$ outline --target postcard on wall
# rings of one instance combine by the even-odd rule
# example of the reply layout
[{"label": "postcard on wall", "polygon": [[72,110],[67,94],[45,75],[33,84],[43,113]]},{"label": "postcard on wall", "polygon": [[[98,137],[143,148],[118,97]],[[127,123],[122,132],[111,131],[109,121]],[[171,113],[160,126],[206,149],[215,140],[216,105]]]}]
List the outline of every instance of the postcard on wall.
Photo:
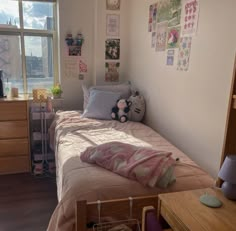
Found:
[{"label": "postcard on wall", "polygon": [[180,24],[181,14],[181,0],[159,0],[158,2],[157,21],[158,22],[168,21],[168,27],[170,27],[175,26]]},{"label": "postcard on wall", "polygon": [[78,46],[74,45],[72,46],[68,46],[68,55],[71,56],[81,56],[81,46]]},{"label": "postcard on wall", "polygon": [[149,9],[149,13],[148,26],[148,32],[152,32],[152,16],[153,12],[152,5],[150,5]]},{"label": "postcard on wall", "polygon": [[114,60],[118,60],[120,57],[120,39],[107,39],[105,42],[106,49],[105,52],[105,58],[109,60],[110,59]]},{"label": "postcard on wall", "polygon": [[199,0],[184,0],[182,4],[182,9],[181,24],[182,28],[181,33],[182,36],[192,36],[196,34],[198,25],[199,11],[200,6],[199,5]]},{"label": "postcard on wall", "polygon": [[164,22],[158,23],[157,26],[157,30],[156,47],[156,51],[164,51],[166,48],[166,41],[168,25],[168,21],[166,21]]},{"label": "postcard on wall", "polygon": [[157,15],[157,3],[150,5],[149,10],[149,15],[148,30],[149,32],[156,31]]},{"label": "postcard on wall", "polygon": [[192,37],[182,37],[180,38],[179,51],[177,67],[177,70],[183,71],[187,71],[189,67],[190,52],[191,50]]},{"label": "postcard on wall", "polygon": [[167,49],[177,48],[179,47],[180,31],[180,26],[176,27],[174,27],[168,28],[167,39]]},{"label": "postcard on wall", "polygon": [[117,37],[119,36],[120,24],[120,16],[115,14],[109,14],[107,15],[106,24],[106,35],[109,36],[113,37]]},{"label": "postcard on wall", "polygon": [[82,73],[87,73],[88,71],[87,63],[86,62],[84,58],[80,58],[79,63],[79,72]]},{"label": "postcard on wall", "polygon": [[79,73],[79,59],[80,61],[79,57],[73,56],[65,56],[65,60],[64,64],[65,64],[64,72],[65,70],[64,74],[65,78],[77,78]]},{"label": "postcard on wall", "polygon": [[167,63],[165,63],[169,66],[173,66],[174,62],[174,58],[175,50],[173,49],[169,50],[167,50]]},{"label": "postcard on wall", "polygon": [[108,82],[118,82],[119,80],[119,71],[120,63],[118,62],[106,62],[105,65],[106,70],[105,73],[105,81]]},{"label": "postcard on wall", "polygon": [[152,40],[151,47],[154,48],[155,48],[156,42],[156,32],[152,32]]},{"label": "postcard on wall", "polygon": [[106,0],[106,9],[109,10],[120,10],[120,6],[121,2],[120,0]]}]

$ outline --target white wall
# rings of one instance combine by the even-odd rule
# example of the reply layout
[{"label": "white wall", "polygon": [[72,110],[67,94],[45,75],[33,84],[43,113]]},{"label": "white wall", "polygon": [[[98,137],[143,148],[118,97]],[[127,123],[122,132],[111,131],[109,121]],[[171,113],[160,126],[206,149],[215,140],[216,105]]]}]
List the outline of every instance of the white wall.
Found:
[{"label": "white wall", "polygon": [[94,16],[95,8],[94,0],[59,0],[59,47],[60,55],[59,53],[60,61],[59,63],[61,83],[63,91],[64,105],[65,109],[81,109],[83,104],[83,96],[81,86],[82,82],[77,78],[65,78],[64,71],[65,73],[65,65],[66,51],[65,38],[68,33],[72,33],[74,37],[80,31],[84,36],[85,40],[84,44],[82,48],[82,56],[85,57],[88,67],[88,74],[85,75],[85,82],[89,84],[93,83],[94,73],[94,36],[95,20]]},{"label": "white wall", "polygon": [[120,60],[118,60],[120,63],[120,82],[124,81],[126,78],[124,71],[127,62],[128,52],[127,42],[128,26],[127,21],[129,17],[128,0],[121,0],[121,7],[120,11],[106,11],[106,0],[95,0],[96,4],[95,25],[96,25],[95,32],[95,67],[94,65],[95,71],[95,83],[99,85],[104,84],[108,84],[110,83],[105,83],[104,79],[105,75],[105,42],[107,38],[112,38],[106,36],[106,14],[116,14],[120,15],[120,51],[121,49],[120,56]]},{"label": "white wall", "polygon": [[128,2],[123,0],[122,2],[120,11],[106,11],[106,0],[64,0],[59,0],[59,39],[60,61],[59,65],[60,69],[59,71],[62,85],[65,109],[82,109],[83,101],[83,96],[81,86],[82,82],[77,78],[65,78],[64,71],[65,73],[65,60],[66,56],[65,49],[66,48],[65,41],[66,34],[71,32],[74,36],[81,31],[85,38],[85,42],[82,48],[82,54],[86,59],[88,66],[88,73],[85,77],[84,81],[87,85],[98,84],[104,84],[105,70],[105,50],[106,30],[106,14],[120,14],[120,33],[121,45],[120,61],[120,82],[124,81],[126,78],[124,74],[124,71],[128,56],[127,41],[127,31],[128,33],[127,19],[129,15],[127,6]]},{"label": "white wall", "polygon": [[147,32],[149,9],[149,5],[157,1],[150,0],[146,1],[140,0],[128,0],[129,15],[128,56],[125,72],[133,84],[135,84],[145,96],[147,103],[147,107],[146,120],[148,124],[158,131],[165,137],[182,150],[212,175],[215,177],[218,171],[223,142],[226,117],[233,69],[233,65],[236,47],[236,31],[233,25],[236,20],[236,13],[235,15],[236,4],[236,0],[206,0],[200,1],[200,11],[198,31],[197,36],[193,38],[189,70],[186,72],[177,71],[176,68],[166,66],[166,52],[160,52],[156,53],[154,49],[151,49],[151,33]]}]

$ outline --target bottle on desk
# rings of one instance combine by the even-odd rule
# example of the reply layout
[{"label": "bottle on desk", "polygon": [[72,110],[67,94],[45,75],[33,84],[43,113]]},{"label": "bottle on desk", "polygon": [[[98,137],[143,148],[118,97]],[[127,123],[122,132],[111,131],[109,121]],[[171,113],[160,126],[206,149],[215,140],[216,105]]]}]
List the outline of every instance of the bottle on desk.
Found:
[{"label": "bottle on desk", "polygon": [[4,85],[4,91],[7,98],[11,98],[12,97],[11,86],[11,82],[8,82],[8,78],[7,81]]}]

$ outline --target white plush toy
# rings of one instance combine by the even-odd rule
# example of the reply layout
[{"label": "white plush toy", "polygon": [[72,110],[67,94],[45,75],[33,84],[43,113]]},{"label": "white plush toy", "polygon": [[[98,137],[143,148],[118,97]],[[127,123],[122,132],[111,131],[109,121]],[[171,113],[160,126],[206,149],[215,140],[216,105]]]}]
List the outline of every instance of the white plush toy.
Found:
[{"label": "white plush toy", "polygon": [[112,112],[111,115],[112,119],[117,120],[118,120],[123,123],[127,121],[128,120],[128,116],[127,115],[130,109],[131,104],[132,103],[124,99],[120,99],[119,101],[118,99],[116,106],[112,108]]}]

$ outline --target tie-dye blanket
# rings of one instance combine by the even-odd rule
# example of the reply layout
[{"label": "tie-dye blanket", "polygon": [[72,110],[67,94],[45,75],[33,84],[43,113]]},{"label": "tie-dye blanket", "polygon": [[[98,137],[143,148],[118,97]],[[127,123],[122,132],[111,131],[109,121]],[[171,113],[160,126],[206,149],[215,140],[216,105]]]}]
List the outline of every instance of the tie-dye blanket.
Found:
[{"label": "tie-dye blanket", "polygon": [[[122,176],[138,181],[145,186],[153,187],[157,186],[159,181],[174,164],[175,160],[171,156],[172,152],[160,151],[146,147],[140,147],[132,145],[119,142],[111,142],[107,143],[93,147],[89,147],[82,153],[80,157],[82,161],[87,162],[91,164],[96,164]],[[168,179],[173,179],[173,176]]]}]

